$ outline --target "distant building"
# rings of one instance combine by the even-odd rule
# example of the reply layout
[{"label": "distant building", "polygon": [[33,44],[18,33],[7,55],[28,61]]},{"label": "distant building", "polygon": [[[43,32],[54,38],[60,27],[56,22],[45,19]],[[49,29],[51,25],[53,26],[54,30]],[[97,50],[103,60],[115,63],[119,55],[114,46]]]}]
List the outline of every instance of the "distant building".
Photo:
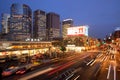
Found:
[{"label": "distant building", "polygon": [[32,12],[31,8],[27,5],[26,4],[22,4],[14,3],[16,4],[12,4],[11,8],[10,12],[11,10],[11,13],[9,21],[10,30],[9,35],[9,40],[21,41],[22,39],[22,41],[28,38],[31,38],[32,28]]},{"label": "distant building", "polygon": [[48,40],[52,40],[56,38],[59,38],[60,36],[60,16],[58,14],[50,12],[50,13],[47,14],[47,38]]},{"label": "distant building", "polygon": [[34,10],[34,15],[33,28],[34,38],[41,40],[41,41],[46,40],[46,12],[41,10],[36,10],[35,12]]},{"label": "distant building", "polygon": [[73,27],[73,20],[71,19],[66,19],[62,21],[62,36],[63,38],[67,37],[67,28]]},{"label": "distant building", "polygon": [[2,16],[2,21],[1,19],[2,23],[1,21],[2,29],[2,34],[7,34],[9,31],[8,19],[10,18],[10,14],[7,14],[3,13]]},{"label": "distant building", "polygon": [[119,38],[120,38],[120,27],[119,27],[117,28],[116,28],[113,34],[114,39]]}]

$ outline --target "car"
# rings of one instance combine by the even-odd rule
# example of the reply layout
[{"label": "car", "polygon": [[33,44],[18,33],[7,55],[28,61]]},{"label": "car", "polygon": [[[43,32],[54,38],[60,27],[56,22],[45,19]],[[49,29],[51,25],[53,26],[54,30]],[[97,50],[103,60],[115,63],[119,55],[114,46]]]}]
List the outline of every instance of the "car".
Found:
[{"label": "car", "polygon": [[25,74],[23,73],[27,72],[27,68],[25,67],[23,67],[19,69],[16,71],[16,74]]},{"label": "car", "polygon": [[2,72],[2,76],[9,76],[13,74],[15,74],[15,73],[18,69],[18,67],[12,66],[10,67],[7,69],[6,69]]},{"label": "car", "polygon": [[16,74],[23,74],[29,71],[33,70],[32,65],[33,64],[26,64],[26,65],[19,67],[19,68],[16,72]]},{"label": "car", "polygon": [[3,57],[4,58],[0,57],[0,63],[6,62],[6,59]]},{"label": "car", "polygon": [[6,55],[0,55],[0,63],[6,62],[6,59],[8,59]]}]

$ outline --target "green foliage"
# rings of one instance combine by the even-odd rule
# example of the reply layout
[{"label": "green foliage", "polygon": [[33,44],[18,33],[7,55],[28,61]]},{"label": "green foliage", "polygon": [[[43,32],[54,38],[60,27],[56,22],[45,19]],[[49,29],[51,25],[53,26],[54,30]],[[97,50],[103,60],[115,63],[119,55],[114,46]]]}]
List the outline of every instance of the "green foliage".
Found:
[{"label": "green foliage", "polygon": [[66,47],[65,46],[61,46],[60,49],[60,50],[64,52],[65,50],[66,52]]}]

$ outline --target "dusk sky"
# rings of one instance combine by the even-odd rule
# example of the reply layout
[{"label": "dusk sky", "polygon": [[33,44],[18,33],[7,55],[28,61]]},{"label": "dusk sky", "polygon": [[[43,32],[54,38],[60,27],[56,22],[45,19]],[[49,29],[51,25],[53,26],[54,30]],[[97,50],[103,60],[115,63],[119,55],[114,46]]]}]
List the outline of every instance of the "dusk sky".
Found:
[{"label": "dusk sky", "polygon": [[[29,5],[33,12],[34,11],[38,9],[43,10],[47,12],[54,12],[59,14],[61,19],[61,21],[67,18],[70,18],[74,20],[74,25],[77,26],[84,25],[88,25],[89,27],[89,35],[93,37],[102,38],[103,38],[108,34],[109,34],[114,31],[116,27],[120,27],[120,0],[0,0],[0,14],[3,13],[10,13],[10,7],[12,3],[20,3]],[[1,16],[0,17],[0,21],[1,20]]]}]

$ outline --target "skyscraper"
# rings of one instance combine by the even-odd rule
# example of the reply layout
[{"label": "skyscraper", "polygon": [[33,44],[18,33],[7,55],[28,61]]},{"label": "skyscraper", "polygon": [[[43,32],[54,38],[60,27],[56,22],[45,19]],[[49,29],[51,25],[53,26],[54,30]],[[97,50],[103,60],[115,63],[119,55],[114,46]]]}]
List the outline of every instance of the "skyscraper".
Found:
[{"label": "skyscraper", "polygon": [[1,21],[2,25],[2,34],[7,34],[9,31],[8,19],[10,18],[10,14],[7,14],[3,13],[2,16],[2,23]]},{"label": "skyscraper", "polygon": [[32,12],[31,8],[27,5],[26,4],[22,4],[14,3],[16,4],[12,4],[11,9],[11,13],[9,21],[10,29],[10,33],[9,31],[10,38],[8,39],[13,40],[24,40],[31,37],[32,22]]},{"label": "skyscraper", "polygon": [[67,28],[72,27],[73,27],[73,20],[71,19],[66,19],[62,21],[62,36],[63,38],[67,37]]},{"label": "skyscraper", "polygon": [[112,35],[109,36],[111,36],[115,39],[120,38],[120,27],[117,27]]},{"label": "skyscraper", "polygon": [[34,10],[34,19],[33,24],[34,24],[33,28],[34,38],[36,38],[40,40],[46,40],[46,15],[45,11],[40,10],[36,10],[35,12]]},{"label": "skyscraper", "polygon": [[52,39],[60,37],[60,16],[58,14],[51,12],[47,14],[47,27],[48,33],[47,34],[48,40],[52,40]]}]

